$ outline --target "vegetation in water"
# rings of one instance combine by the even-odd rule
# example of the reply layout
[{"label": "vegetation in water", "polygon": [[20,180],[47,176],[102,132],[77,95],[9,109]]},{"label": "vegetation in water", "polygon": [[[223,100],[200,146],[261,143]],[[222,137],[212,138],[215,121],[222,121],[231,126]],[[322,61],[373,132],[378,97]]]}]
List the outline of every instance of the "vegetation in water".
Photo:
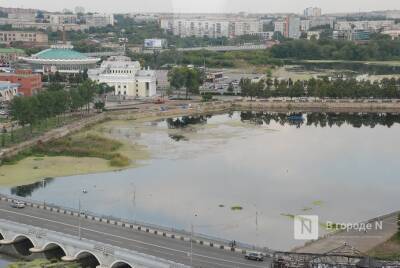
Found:
[{"label": "vegetation in water", "polygon": [[231,209],[233,211],[239,211],[243,210],[243,207],[238,205],[234,206],[232,206]]},{"label": "vegetation in water", "polygon": [[117,150],[121,148],[122,144],[120,142],[97,135],[88,133],[83,135],[74,135],[70,136],[46,143],[39,143],[31,150],[35,154],[40,154],[50,156],[62,156],[85,157],[93,157],[102,158],[110,161],[110,165],[116,167],[124,167],[129,165],[130,161],[127,157],[117,152]]}]

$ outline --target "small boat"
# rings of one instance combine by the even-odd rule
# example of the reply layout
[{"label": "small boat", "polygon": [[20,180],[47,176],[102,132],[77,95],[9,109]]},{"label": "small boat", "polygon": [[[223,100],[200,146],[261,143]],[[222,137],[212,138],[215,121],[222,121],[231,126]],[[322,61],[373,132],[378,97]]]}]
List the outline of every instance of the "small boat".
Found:
[{"label": "small boat", "polygon": [[89,193],[88,192],[86,189],[84,189],[81,191],[85,194]]}]

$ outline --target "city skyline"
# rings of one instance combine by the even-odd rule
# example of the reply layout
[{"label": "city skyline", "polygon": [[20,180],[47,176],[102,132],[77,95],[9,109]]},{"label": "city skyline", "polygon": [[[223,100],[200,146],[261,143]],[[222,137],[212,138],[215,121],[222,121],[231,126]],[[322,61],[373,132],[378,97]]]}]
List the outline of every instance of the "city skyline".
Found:
[{"label": "city skyline", "polygon": [[83,6],[87,11],[100,12],[129,13],[132,12],[161,12],[204,13],[231,13],[238,12],[261,13],[302,13],[304,8],[315,6],[322,8],[323,13],[362,12],[369,11],[388,10],[399,9],[397,0],[383,0],[378,3],[374,0],[356,0],[351,2],[340,0],[334,2],[327,0],[301,0],[297,1],[289,0],[248,0],[244,6],[241,0],[204,0],[199,2],[180,0],[170,0],[166,1],[150,0],[143,2],[136,1],[116,0],[112,2],[104,2],[89,0],[54,1],[50,0],[35,0],[33,4],[31,0],[2,0],[0,5],[4,7],[13,7],[43,9],[50,11],[60,11],[64,9],[69,9],[73,10],[76,6]]}]

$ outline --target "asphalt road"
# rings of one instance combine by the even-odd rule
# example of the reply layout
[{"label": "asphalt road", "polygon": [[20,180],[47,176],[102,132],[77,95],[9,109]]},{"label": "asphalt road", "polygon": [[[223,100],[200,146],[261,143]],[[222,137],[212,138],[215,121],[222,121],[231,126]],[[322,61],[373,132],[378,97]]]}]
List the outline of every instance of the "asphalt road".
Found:
[{"label": "asphalt road", "polygon": [[[91,220],[81,219],[82,233],[82,237],[91,240],[128,249],[184,264],[190,265],[190,243],[183,241],[164,237],[118,226],[97,222]],[[4,201],[0,201],[0,218],[41,228],[72,235],[78,236],[78,229],[79,221],[77,217],[30,207],[19,209],[11,208],[10,204]],[[270,259],[260,262],[246,260],[242,254],[196,244],[193,244],[193,267],[210,268],[239,268],[270,267]]]}]

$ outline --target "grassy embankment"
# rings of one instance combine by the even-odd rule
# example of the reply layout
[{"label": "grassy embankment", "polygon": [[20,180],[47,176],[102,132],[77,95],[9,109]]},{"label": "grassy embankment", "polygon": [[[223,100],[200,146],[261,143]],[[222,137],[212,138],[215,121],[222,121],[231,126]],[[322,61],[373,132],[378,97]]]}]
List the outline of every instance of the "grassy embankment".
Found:
[{"label": "grassy embankment", "polygon": [[79,264],[75,263],[68,263],[57,261],[52,261],[40,259],[36,259],[38,260],[23,262],[24,261],[12,263],[8,265],[8,268],[36,268],[40,267],[53,268],[77,268],[81,267]]},{"label": "grassy embankment", "polygon": [[148,159],[148,154],[144,147],[139,145],[133,144],[123,141],[117,141],[102,132],[97,130],[110,123],[104,123],[83,131],[51,142],[46,144],[39,144],[30,150],[24,152],[12,159],[7,160],[0,168],[0,186],[14,186],[32,183],[46,177],[56,177],[112,171],[116,171],[124,168],[137,166],[136,161]]},{"label": "grassy embankment", "polygon": [[369,250],[368,255],[381,259],[388,260],[399,260],[400,258],[400,233],[396,233],[392,238],[385,242],[379,245],[370,251]]}]

